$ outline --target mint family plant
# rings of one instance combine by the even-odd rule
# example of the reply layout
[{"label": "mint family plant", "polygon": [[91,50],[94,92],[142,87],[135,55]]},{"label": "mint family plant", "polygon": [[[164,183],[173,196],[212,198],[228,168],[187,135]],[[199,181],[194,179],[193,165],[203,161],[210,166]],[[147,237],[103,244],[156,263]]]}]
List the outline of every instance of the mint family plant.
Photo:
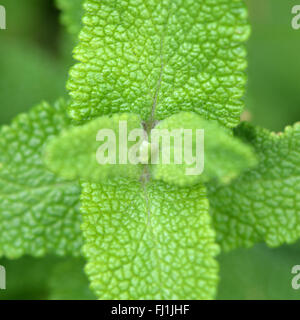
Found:
[{"label": "mint family plant", "polygon": [[[215,297],[218,283],[218,266],[216,257],[220,250],[228,251],[241,246],[248,247],[264,240],[271,247],[294,242],[300,237],[300,153],[300,125],[296,124],[279,135],[246,123],[239,124],[244,107],[243,98],[246,81],[245,69],[247,65],[245,43],[250,33],[245,3],[240,0],[57,0],[58,5],[63,11],[62,19],[75,41],[74,57],[78,62],[71,68],[67,85],[71,101],[60,99],[53,105],[42,103],[27,113],[19,115],[10,126],[2,127],[0,134],[0,255],[13,259],[26,255],[41,257],[47,254],[85,256],[87,263],[85,269],[93,290],[99,299],[211,299]],[[188,177],[183,174],[185,166],[144,165],[132,166],[99,165],[95,159],[97,131],[102,128],[116,128],[120,119],[128,120],[133,129],[143,127],[149,132],[154,128],[171,129],[182,128],[205,129],[205,172],[200,176]]]}]

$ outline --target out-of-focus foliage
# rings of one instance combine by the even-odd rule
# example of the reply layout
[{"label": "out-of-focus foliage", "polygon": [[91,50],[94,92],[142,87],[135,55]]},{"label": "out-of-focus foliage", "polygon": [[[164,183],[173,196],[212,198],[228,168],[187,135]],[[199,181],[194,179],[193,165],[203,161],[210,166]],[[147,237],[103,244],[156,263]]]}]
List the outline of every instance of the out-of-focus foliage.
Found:
[{"label": "out-of-focus foliage", "polygon": [[61,259],[54,257],[49,257],[41,259],[37,259],[32,257],[27,256],[17,260],[0,259],[0,264],[6,268],[6,290],[0,290],[0,299],[6,300],[23,299],[29,300],[34,299],[47,299],[49,294],[48,285],[48,280],[54,266]]},{"label": "out-of-focus foliage", "polygon": [[65,25],[68,30],[69,33],[74,37],[76,37],[81,29],[82,26],[81,21],[83,14],[83,0],[56,0],[57,5],[60,10],[62,11],[61,18],[62,23]]},{"label": "out-of-focus foliage", "polygon": [[250,20],[252,27],[252,35],[248,44],[248,61],[249,65],[248,74],[248,87],[246,97],[246,107],[250,112],[254,123],[276,131],[280,131],[286,126],[300,120],[300,100],[299,87],[300,61],[299,57],[300,47],[300,31],[292,28],[291,23],[292,17],[291,10],[294,5],[299,5],[299,0],[293,0],[285,1],[279,0],[248,0],[247,4],[249,8]]},{"label": "out-of-focus foliage", "polygon": [[61,299],[70,300],[96,299],[89,288],[89,283],[87,277],[84,273],[84,262],[82,258],[61,258],[54,256],[48,256],[44,258],[35,258],[27,256],[20,259],[14,260],[0,259],[0,265],[5,266],[7,273],[6,290],[0,290],[0,300],[13,300],[18,299],[35,300],[44,299],[57,300]]},{"label": "out-of-focus foliage", "polygon": [[52,3],[52,0],[28,0],[24,1],[18,0],[2,0],[0,4],[5,6],[7,14],[7,30],[0,30],[0,124],[7,123],[15,116],[19,113],[27,110],[42,100],[46,100],[52,102],[66,93],[65,84],[67,77],[68,66],[58,47],[60,40],[60,34],[57,13]]},{"label": "out-of-focus foliage", "polygon": [[67,259],[63,259],[59,263],[55,264],[48,282],[49,286],[49,299],[54,300],[92,300],[96,299],[96,297],[89,288],[89,282],[87,277],[84,271],[85,262],[83,259],[75,258],[71,258]]},{"label": "out-of-focus foliage", "polygon": [[292,278],[296,275],[291,273],[291,270],[294,265],[299,264],[300,246],[299,242],[292,246],[284,246],[275,249],[271,249],[262,244],[258,245],[251,249],[241,249],[235,250],[227,254],[221,254],[218,259],[220,266],[220,280],[217,299],[300,299],[300,291],[293,289],[291,284]]},{"label": "out-of-focus foliage", "polygon": [[[5,6],[7,18],[7,30],[0,33],[0,37],[15,38],[22,39],[26,41],[34,42],[51,50],[56,43],[57,32],[59,29],[57,12],[53,5],[53,0],[28,0],[24,1],[20,0],[1,0],[1,5]],[[1,50],[3,46],[1,42]]]},{"label": "out-of-focus foliage", "polygon": [[38,103],[42,100],[53,101],[58,97],[63,95],[65,91],[64,87],[66,78],[64,69],[60,63],[50,54],[44,50],[20,39],[21,40],[6,40],[5,45],[0,49],[0,68],[1,72],[0,81],[0,102],[1,106],[0,117],[0,123],[9,123],[10,119],[20,112],[25,111],[33,105]]}]

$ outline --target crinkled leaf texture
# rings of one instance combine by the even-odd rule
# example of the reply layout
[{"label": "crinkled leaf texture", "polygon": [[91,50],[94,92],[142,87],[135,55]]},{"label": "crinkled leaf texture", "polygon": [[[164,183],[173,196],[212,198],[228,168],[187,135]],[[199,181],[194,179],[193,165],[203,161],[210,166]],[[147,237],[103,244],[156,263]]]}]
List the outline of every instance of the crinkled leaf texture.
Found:
[{"label": "crinkled leaf texture", "polygon": [[240,246],[249,247],[258,242],[266,241],[269,246],[274,247],[282,244],[295,242],[300,236],[300,124],[296,124],[292,127],[287,127],[283,133],[277,134],[259,128],[255,128],[249,124],[242,124],[237,130],[237,135],[249,142],[255,147],[259,160],[259,164],[255,169],[249,170],[235,180],[228,186],[217,187],[211,183],[209,187],[209,197],[214,226],[217,231],[217,240],[226,251]]},{"label": "crinkled leaf texture", "polygon": [[[85,12],[79,44],[75,50],[75,58],[80,62],[71,69],[68,85],[72,99],[69,112],[73,119],[82,123],[117,113],[130,113],[139,115],[149,133],[158,120],[163,120],[181,111],[193,112],[209,120],[216,120],[223,126],[231,128],[237,125],[243,108],[242,96],[245,84],[246,51],[243,43],[248,37],[250,31],[247,21],[247,12],[243,0],[128,0],[124,1],[110,0],[85,0]],[[149,179],[150,168],[146,168],[138,181],[121,178],[117,180],[108,179],[105,184],[83,182],[82,211],[84,218],[83,229],[85,240],[84,253],[88,260],[86,269],[98,298],[104,299],[210,299],[214,297],[217,283],[217,264],[214,258],[219,249],[215,242],[215,233],[211,227],[205,188],[199,185],[188,188],[181,188]]]},{"label": "crinkled leaf texture", "polygon": [[[208,121],[193,112],[181,112],[162,121],[147,135],[143,128],[141,120],[138,115],[124,113],[100,117],[83,125],[70,128],[62,132],[58,137],[51,140],[45,150],[45,162],[50,170],[67,179],[83,179],[91,182],[104,183],[114,177],[127,177],[131,179],[139,180],[143,172],[142,155],[143,142],[146,142],[146,154],[145,158],[151,169],[153,178],[181,186],[195,185],[216,178],[226,184],[243,170],[257,163],[251,147],[232,135],[232,131],[222,127],[215,121]],[[115,164],[99,163],[97,155],[99,148],[102,148],[101,154],[107,153],[107,148],[112,149],[115,160]],[[168,152],[161,147],[169,144],[170,163],[164,164],[162,160],[162,155]],[[140,136],[134,141],[129,141],[129,135],[134,130],[140,130]],[[137,164],[131,164],[128,150],[134,148]],[[186,133],[187,129],[191,134],[193,144],[186,143]],[[199,170],[192,174],[188,174],[188,170],[194,170],[203,163],[204,172]],[[186,153],[191,153],[195,161],[191,165],[187,161]],[[196,135],[199,129],[203,132],[203,139],[198,142]],[[120,164],[120,149],[126,150],[122,152],[122,157],[126,159],[126,164]],[[151,134],[155,132],[160,134],[153,142]],[[173,160],[181,153],[180,165]],[[101,140],[97,139],[98,133],[104,131],[104,135]],[[159,164],[151,164],[155,157]],[[125,123],[127,130],[121,130]],[[113,134],[113,139],[105,136]],[[107,154],[102,160],[108,160]],[[151,160],[152,150],[153,148],[153,156]]]},{"label": "crinkled leaf texture", "polygon": [[128,0],[124,1],[112,0],[85,0],[84,26],[79,36],[80,42],[75,51],[75,59],[81,62],[71,69],[68,85],[72,98],[70,113],[73,119],[81,121],[91,120],[105,114],[128,112],[139,114],[144,121],[161,120],[180,111],[193,111],[209,119],[217,119],[223,126],[232,127],[237,126],[243,107],[242,97],[246,80],[244,70],[247,64],[244,43],[251,31],[247,21],[247,11],[243,0],[152,0]]},{"label": "crinkled leaf texture", "polygon": [[85,240],[84,253],[88,261],[86,271],[91,281],[91,287],[100,299],[210,299],[215,296],[218,277],[218,266],[214,258],[218,251],[218,247],[215,243],[215,233],[211,227],[205,188],[200,186],[192,188],[179,188],[159,182],[138,183],[122,179],[105,185],[83,183],[82,205],[83,221],[83,229]]},{"label": "crinkled leaf texture", "polygon": [[[96,182],[104,182],[115,177],[130,177],[128,178],[139,180],[143,169],[141,165],[129,163],[127,148],[125,150],[125,158],[123,151],[121,156],[126,159],[126,164],[120,164],[120,156],[119,147],[127,145],[128,149],[132,148],[135,144],[139,145],[142,141],[136,142],[129,142],[126,135],[122,130],[120,133],[120,122],[126,124],[126,132],[128,133],[136,129],[140,129],[143,133],[140,117],[135,114],[115,114],[111,117],[105,116],[99,118],[84,125],[71,128],[62,132],[58,137],[50,141],[45,151],[44,159],[47,166],[52,171],[65,178],[70,180],[77,179],[83,179]],[[115,164],[99,162],[97,157],[98,149],[104,147],[101,153],[106,156],[102,160],[107,160],[107,154],[107,149],[113,149]],[[114,139],[103,137],[100,142],[97,138],[100,130],[105,130],[105,135],[112,132]]]},{"label": "crinkled leaf texture", "polygon": [[39,105],[26,114],[19,115],[10,126],[3,126],[0,131],[0,254],[10,258],[17,258],[25,254],[36,256],[41,256],[47,253],[55,253],[60,255],[69,254],[80,255],[82,240],[80,229],[81,219],[79,209],[80,186],[76,183],[68,182],[55,176],[46,169],[42,161],[42,153],[44,145],[47,141],[69,125],[69,121],[65,111],[66,105],[63,101],[59,101],[53,107],[45,103]]},{"label": "crinkled leaf texture", "polygon": [[[253,151],[251,147],[232,135],[232,131],[222,127],[215,121],[209,121],[192,112],[180,112],[160,122],[155,128],[159,130],[167,130],[171,133],[175,130],[190,130],[193,141],[190,147],[186,149],[185,134],[180,134],[181,139],[171,138],[171,164],[163,164],[162,158],[162,154],[159,155],[159,164],[152,166],[153,176],[157,179],[162,180],[168,183],[183,186],[193,185],[211,180],[217,178],[223,183],[228,183],[240,174],[244,170],[256,164],[256,159]],[[188,163],[185,149],[192,151],[194,163],[190,164]],[[173,159],[180,153],[182,154],[182,163],[177,165]],[[200,140],[201,134],[199,136],[197,131],[202,130],[203,138]],[[196,171],[192,174],[186,170],[191,170]],[[203,171],[200,171],[201,164],[203,164]],[[177,146],[178,142],[173,141],[181,141],[180,146]],[[163,143],[161,138],[160,144]]]}]

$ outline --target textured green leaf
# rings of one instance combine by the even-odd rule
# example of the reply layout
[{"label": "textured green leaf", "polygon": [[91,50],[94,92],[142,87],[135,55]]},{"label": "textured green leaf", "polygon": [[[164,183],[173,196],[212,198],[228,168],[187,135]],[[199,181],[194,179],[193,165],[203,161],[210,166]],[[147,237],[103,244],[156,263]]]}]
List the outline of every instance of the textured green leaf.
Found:
[{"label": "textured green leaf", "polygon": [[241,246],[251,247],[254,243],[265,241],[270,246],[274,247],[286,243],[294,243],[300,236],[300,123],[291,127],[287,127],[284,133],[276,134],[259,128],[255,128],[249,124],[242,124],[237,131],[237,134],[254,145],[259,159],[258,167],[247,171],[228,186],[215,187],[212,183],[209,187],[209,197],[214,224],[217,231],[218,241],[226,251]]},{"label": "textured green leaf", "polygon": [[88,261],[86,271],[91,281],[91,287],[100,299],[212,299],[216,292],[218,266],[214,258],[218,251],[218,247],[215,243],[215,234],[211,227],[205,188],[200,186],[194,188],[182,189],[159,182],[138,183],[119,180],[105,185],[84,183],[82,197],[83,229],[85,240],[84,253]]},{"label": "textured green leaf", "polygon": [[80,190],[78,183],[68,182],[55,176],[45,168],[42,159],[42,150],[49,138],[54,136],[69,125],[69,121],[65,112],[66,104],[62,100],[52,107],[45,102],[34,108],[27,114],[21,114],[13,121],[11,125],[2,127],[0,131],[0,255],[4,255],[10,258],[16,258],[28,253],[34,256],[40,256],[46,253],[55,253],[61,255],[69,253],[79,255],[82,242],[80,230],[81,217],[78,209]]},{"label": "textured green leaf", "polygon": [[80,42],[75,51],[75,58],[81,62],[71,69],[68,85],[73,100],[70,109],[72,119],[83,121],[93,119],[102,115],[120,112],[130,112],[138,114],[151,125],[156,120],[161,120],[180,111],[193,111],[209,119],[216,119],[222,124],[231,128],[238,124],[243,105],[242,99],[246,78],[244,74],[246,50],[243,43],[248,37],[250,28],[247,22],[247,11],[243,0],[196,0],[129,0],[125,1],[109,0],[86,0],[84,6],[86,11],[83,19],[84,27],[80,35]]},{"label": "textured green leaf", "polygon": [[77,36],[82,27],[82,22],[81,22],[83,14],[83,0],[56,0],[57,6],[62,12],[61,18],[62,22],[67,28],[68,32],[74,36]]},{"label": "textured green leaf", "polygon": [[[162,137],[158,136],[159,146],[155,141],[151,141],[152,130],[149,134],[149,140],[147,154],[149,164],[151,160],[151,144],[153,147],[154,153],[159,163],[151,165],[153,178],[181,186],[197,184],[217,177],[223,182],[228,182],[239,174],[243,170],[256,163],[250,146],[244,144],[238,139],[233,137],[231,131],[221,127],[215,122],[206,121],[194,113],[181,112],[164,120],[154,128],[166,140],[170,143],[170,164],[163,164],[161,153],[168,153],[162,148]],[[130,164],[128,157],[128,150],[138,143],[138,162],[142,159],[143,142],[146,137],[144,132],[142,137],[133,142],[128,141],[128,134],[135,129],[143,130],[141,120],[138,115],[122,114],[115,114],[111,117],[103,116],[82,126],[72,128],[63,132],[60,136],[52,140],[47,147],[45,153],[45,162],[50,170],[69,180],[81,178],[90,181],[103,183],[109,179],[120,176],[137,180],[141,177],[143,168],[141,164]],[[184,133],[186,129],[193,131],[193,144],[190,148],[194,158],[196,153],[199,157],[205,154],[205,169],[203,174],[188,175],[187,170],[194,169],[196,164],[187,164]],[[105,144],[109,144],[115,151],[115,164],[99,164],[96,157],[97,149]],[[102,141],[96,141],[96,137],[100,129],[112,130],[115,137],[115,146],[106,138]],[[205,130],[205,139],[196,145],[196,129]],[[126,165],[120,163],[120,157],[119,147],[126,146]],[[179,133],[178,139],[181,144],[181,151],[176,145],[172,136],[177,129]],[[182,164],[176,164],[173,158],[180,153],[182,157]],[[126,123],[126,133],[120,133],[119,127],[122,121]],[[201,148],[205,144],[205,152]]]},{"label": "textured green leaf", "polygon": [[[127,136],[120,135],[119,128],[120,122],[125,122],[128,134],[131,130],[138,129],[142,129],[141,121],[138,115],[122,114],[116,114],[111,117],[105,116],[97,119],[85,125],[73,128],[65,131],[58,137],[50,142],[45,151],[45,162],[52,171],[65,178],[71,180],[81,178],[89,181],[100,182],[104,182],[111,178],[120,176],[127,177],[138,180],[140,178],[143,169],[141,165],[129,163],[127,148],[125,150],[126,164],[120,164],[119,159],[120,159],[119,146],[124,146],[122,139],[127,140]],[[106,145],[115,151],[115,158],[116,162],[113,164],[100,164],[96,158],[98,147]],[[109,140],[105,138],[105,142],[95,140],[100,129],[111,130],[115,137],[115,145]],[[128,150],[137,143],[141,143],[143,141],[131,142],[127,142]]]},{"label": "textured green leaf", "polygon": [[[175,129],[185,129],[192,130],[193,141],[192,148],[194,158],[197,154],[198,160],[195,161],[200,163],[201,152],[204,156],[204,169],[203,174],[187,175],[187,169],[195,169],[196,163],[190,164],[186,163],[184,135],[182,132],[181,137],[182,144],[181,149],[183,164],[175,164],[174,157],[179,154],[179,149],[171,138],[171,164],[163,164],[161,154],[159,164],[153,166],[153,176],[168,183],[175,184],[181,186],[196,184],[200,182],[204,182],[216,178],[222,182],[227,183],[238,175],[243,170],[256,164],[256,160],[252,148],[233,136],[231,131],[223,128],[214,121],[208,121],[193,113],[182,112],[166,119],[158,124],[155,128],[162,130],[167,129],[170,134]],[[196,133],[199,129],[204,131],[204,140],[197,142]],[[160,144],[163,144],[161,139]]]}]

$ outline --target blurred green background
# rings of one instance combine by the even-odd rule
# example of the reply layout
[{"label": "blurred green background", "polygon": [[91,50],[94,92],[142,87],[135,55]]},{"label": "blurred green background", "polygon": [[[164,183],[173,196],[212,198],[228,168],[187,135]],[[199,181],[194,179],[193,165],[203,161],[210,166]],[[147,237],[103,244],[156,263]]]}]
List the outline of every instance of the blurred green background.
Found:
[{"label": "blurred green background", "polygon": [[[68,70],[72,63],[72,40],[59,22],[59,11],[55,8],[54,0],[0,0],[0,4],[6,6],[8,30],[0,30],[0,124],[7,124],[16,115],[27,110],[42,100],[52,102],[61,96],[66,96],[65,85]],[[252,36],[248,44],[249,62],[248,74],[249,78],[245,99],[247,112],[246,117],[257,124],[279,132],[286,126],[300,121],[300,31],[293,30],[291,26],[291,8],[296,4],[300,4],[300,0],[248,0],[247,3],[249,8],[252,27]],[[293,290],[291,286],[291,267],[300,263],[300,242],[293,245],[272,249],[260,244],[251,249],[241,249],[219,256],[220,272],[219,299],[300,299],[300,291]],[[7,291],[0,291],[0,299],[90,299],[94,298],[88,287],[88,283],[83,271],[84,262],[80,259],[49,257],[41,259],[25,257],[16,261],[0,260],[0,264],[5,266],[7,271]]]}]

